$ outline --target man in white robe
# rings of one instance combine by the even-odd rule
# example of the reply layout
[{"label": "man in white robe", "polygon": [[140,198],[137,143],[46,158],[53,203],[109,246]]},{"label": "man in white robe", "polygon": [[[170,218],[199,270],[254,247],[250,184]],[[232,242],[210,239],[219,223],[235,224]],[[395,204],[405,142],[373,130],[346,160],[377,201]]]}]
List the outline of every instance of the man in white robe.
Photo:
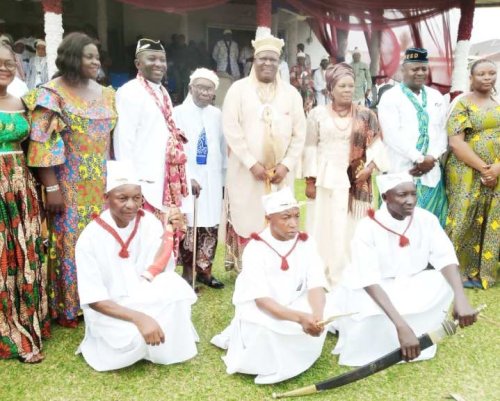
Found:
[{"label": "man in white robe", "polygon": [[[110,161],[108,167],[106,198],[109,208],[87,226],[79,237],[76,247],[76,259],[79,297],[85,320],[85,336],[77,352],[81,352],[87,363],[97,371],[115,370],[131,365],[142,359],[161,364],[170,364],[186,361],[197,354],[196,344],[198,338],[191,321],[191,306],[197,299],[191,287],[174,271],[175,266],[173,258],[169,259],[165,270],[149,281],[144,273],[157,259],[164,244],[162,223],[150,213],[140,210],[142,199],[141,189],[130,165],[122,162]],[[170,217],[173,225],[180,223],[180,214]]]},{"label": "man in white robe", "polygon": [[240,72],[238,64],[238,54],[239,56],[238,44],[232,40],[232,32],[229,28],[223,31],[223,39],[219,40],[215,45],[212,54],[212,56],[217,65],[217,71],[227,72],[229,74],[235,79],[240,79]]},{"label": "man in white robe", "polygon": [[377,183],[385,201],[380,209],[359,222],[351,244],[351,264],[345,269],[341,285],[333,290],[334,302],[348,311],[357,311],[356,315],[338,319],[339,339],[333,354],[339,354],[339,364],[353,366],[365,365],[400,347],[405,360],[420,360],[432,358],[437,350],[435,345],[421,352],[417,337],[439,327],[454,299],[453,314],[463,327],[474,323],[477,314],[471,307],[464,293],[458,269],[456,256],[451,242],[433,214],[416,206],[416,188],[412,176],[407,173],[377,175]]},{"label": "man in white robe", "polygon": [[445,191],[439,159],[447,149],[447,136],[445,128],[447,103],[441,94],[436,90],[425,85],[429,72],[427,53],[425,49],[410,48],[406,50],[405,57],[402,68],[403,82],[386,91],[378,104],[378,115],[383,134],[383,141],[387,146],[391,173],[408,172],[415,177],[418,191],[418,206],[430,211],[438,217],[442,226],[444,226],[447,212],[447,204]]},{"label": "man in white robe", "polygon": [[326,69],[328,65],[329,61],[329,57],[325,57],[321,60],[319,68],[316,69],[313,74],[313,79],[316,101],[316,105],[325,105],[331,102],[330,101],[328,94],[325,76]]},{"label": "man in white robe", "polygon": [[[190,75],[189,95],[182,104],[174,108],[174,116],[178,126],[185,134],[188,140],[186,147],[186,153],[190,172],[193,195],[197,197],[197,233],[196,256],[196,280],[213,288],[223,288],[224,284],[218,280],[212,275],[211,271],[217,245],[218,227],[221,220],[223,189],[226,166],[226,145],[222,131],[221,110],[211,105],[219,80],[215,73],[205,68],[199,68]],[[188,220],[188,229],[185,237],[180,247],[180,256],[183,266],[183,277],[192,284],[193,242],[193,218]]]},{"label": "man in white robe", "polygon": [[255,51],[254,63],[250,76],[235,82],[227,92],[223,108],[223,132],[229,147],[226,183],[228,207],[228,221],[226,267],[233,268],[238,271],[241,267],[241,253],[252,232],[260,232],[265,226],[265,216],[260,200],[263,195],[287,186],[293,186],[295,169],[303,150],[306,130],[305,119],[300,94],[290,85],[281,80],[278,73],[280,52],[284,44],[283,40],[268,35],[252,40]]},{"label": "man in white robe", "polygon": [[239,373],[257,375],[254,383],[261,384],[276,383],[296,376],[308,369],[320,356],[326,335],[322,322],[331,310],[325,294],[327,285],[322,262],[313,240],[303,233],[298,233],[299,221],[299,207],[289,187],[263,197],[269,227],[259,234],[254,234],[243,254],[243,269],[237,279],[233,299],[235,307],[235,316],[231,323],[223,332],[212,339],[213,344],[228,351],[223,358],[226,365],[228,374]]},{"label": "man in white robe", "polygon": [[[137,78],[131,80],[118,89],[116,96],[116,106],[119,118],[114,133],[114,153],[116,160],[126,160],[131,162],[140,180],[145,201],[145,206],[149,211],[161,212],[172,205],[165,205],[164,186],[169,184],[166,179],[166,168],[165,163],[167,146],[172,136],[172,123],[169,127],[166,117],[172,114],[171,100],[166,90],[161,83],[167,69],[166,54],[160,42],[147,39],[140,39],[137,46],[135,63],[139,73]],[[192,211],[191,196],[182,195],[181,209],[185,214]]]}]

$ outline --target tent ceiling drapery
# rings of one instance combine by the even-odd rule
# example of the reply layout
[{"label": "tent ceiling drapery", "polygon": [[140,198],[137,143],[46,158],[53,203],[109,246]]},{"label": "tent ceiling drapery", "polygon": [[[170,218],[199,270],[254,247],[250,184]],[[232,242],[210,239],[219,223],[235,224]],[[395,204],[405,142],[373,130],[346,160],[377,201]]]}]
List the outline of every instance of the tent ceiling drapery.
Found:
[{"label": "tent ceiling drapery", "polygon": [[201,9],[215,7],[229,2],[229,0],[117,0],[117,1],[143,8],[152,10],[176,13],[181,13]]}]

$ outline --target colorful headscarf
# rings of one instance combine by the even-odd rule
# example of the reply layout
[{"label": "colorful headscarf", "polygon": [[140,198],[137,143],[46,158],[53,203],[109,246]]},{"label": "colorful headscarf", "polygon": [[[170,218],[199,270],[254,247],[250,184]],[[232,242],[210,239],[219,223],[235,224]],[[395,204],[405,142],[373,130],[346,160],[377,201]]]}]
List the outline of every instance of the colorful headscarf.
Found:
[{"label": "colorful headscarf", "polygon": [[352,67],[346,63],[342,62],[337,64],[328,66],[325,73],[325,77],[328,91],[330,90],[336,85],[338,81],[346,76],[351,76],[354,80],[355,76]]}]

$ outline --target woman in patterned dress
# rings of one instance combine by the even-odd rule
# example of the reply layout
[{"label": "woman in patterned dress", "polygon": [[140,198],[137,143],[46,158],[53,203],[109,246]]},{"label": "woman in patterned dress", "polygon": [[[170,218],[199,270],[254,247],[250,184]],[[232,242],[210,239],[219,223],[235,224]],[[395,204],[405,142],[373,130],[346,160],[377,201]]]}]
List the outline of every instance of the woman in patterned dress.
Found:
[{"label": "woman in patterned dress", "polygon": [[58,49],[56,64],[59,71],[57,77],[28,94],[24,99],[31,112],[32,124],[27,164],[37,168],[38,175],[46,191],[46,209],[48,213],[49,243],[49,295],[51,314],[62,326],[77,327],[79,309],[74,252],[76,241],[80,233],[90,220],[93,214],[99,214],[103,206],[106,160],[109,150],[110,134],[116,122],[116,115],[113,89],[100,86],[95,80],[100,69],[99,51],[91,38],[81,33],[72,33],[65,37]]},{"label": "woman in patterned dress", "polygon": [[20,143],[29,135],[29,126],[21,100],[7,93],[7,87],[14,79],[16,72],[16,60],[13,50],[0,43],[0,359],[16,357],[27,363],[36,363],[42,360],[42,338],[49,335],[48,307],[45,284],[46,274],[42,267],[43,256],[41,249],[39,205],[33,179],[26,165]]},{"label": "woman in patterned dress", "polygon": [[471,92],[455,100],[447,124],[451,153],[446,165],[446,184],[449,203],[449,210],[445,228],[456,249],[463,277],[464,287],[482,288],[486,289],[495,283],[500,257],[500,102],[493,96],[497,74],[496,66],[491,60],[482,59],[475,62],[471,68]]}]

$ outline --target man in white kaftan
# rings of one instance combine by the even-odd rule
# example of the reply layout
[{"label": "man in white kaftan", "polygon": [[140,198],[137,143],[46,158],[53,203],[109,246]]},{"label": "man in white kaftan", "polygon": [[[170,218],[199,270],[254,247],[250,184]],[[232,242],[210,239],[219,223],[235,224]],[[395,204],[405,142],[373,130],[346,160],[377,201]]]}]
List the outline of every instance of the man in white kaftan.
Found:
[{"label": "man in white kaftan", "polygon": [[[149,39],[141,39],[136,50],[136,65],[141,76],[128,82],[118,89],[116,96],[116,106],[119,118],[114,133],[114,155],[117,160],[127,160],[131,162],[141,182],[142,190],[146,203],[157,211],[164,211],[164,189],[166,170],[165,164],[167,144],[172,134],[164,114],[159,105],[172,104],[167,92],[161,83],[167,68],[165,51],[159,41],[153,41]],[[181,209],[185,214],[192,211],[191,196],[183,197]]]},{"label": "man in white kaftan", "polygon": [[[281,80],[278,73],[279,58],[284,42],[272,36],[266,36],[252,41],[255,51],[254,63],[250,76],[234,83],[226,94],[223,110],[223,131],[229,148],[226,184],[230,224],[232,228],[227,230],[229,241],[231,229],[238,238],[232,242],[240,244],[246,242],[252,232],[260,232],[265,226],[265,214],[260,202],[262,195],[286,186],[293,186],[295,167],[302,154],[305,138],[305,118],[302,106],[302,100],[296,89]],[[235,247],[227,247],[234,256],[232,263],[235,269],[239,270],[241,252]]]},{"label": "man in white kaftan", "polygon": [[263,197],[270,226],[251,240],[245,249],[243,256],[243,270],[237,279],[233,299],[235,307],[235,316],[231,323],[223,332],[212,339],[213,344],[228,351],[223,358],[226,365],[228,374],[239,373],[257,375],[254,383],[261,384],[276,383],[296,376],[308,369],[320,356],[327,333],[319,322],[331,312],[331,307],[326,300],[325,291],[327,284],[323,269],[323,265],[314,241],[298,231],[299,207],[289,188],[284,189]]},{"label": "man in white kaftan", "polygon": [[[197,280],[213,288],[224,288],[223,284],[211,275],[211,271],[217,245],[218,227],[221,220],[224,178],[226,169],[227,149],[222,131],[221,110],[211,105],[219,80],[215,73],[205,68],[200,68],[191,73],[189,88],[189,95],[182,104],[174,108],[174,116],[178,126],[185,134],[188,140],[186,151],[191,179],[193,195],[197,197],[197,243],[196,260]],[[193,218],[188,220],[188,230],[180,248],[180,256],[183,266],[183,276],[188,282],[192,282],[193,244]]]},{"label": "man in white kaftan", "polygon": [[216,70],[226,72],[231,75],[235,79],[240,79],[240,72],[238,64],[238,57],[239,53],[238,44],[232,40],[232,30],[226,29],[223,33],[223,39],[219,40],[215,45],[212,53],[212,57],[217,65]]},{"label": "man in white kaftan", "polygon": [[341,285],[333,289],[334,302],[346,312],[355,311],[359,314],[338,319],[339,340],[333,354],[339,354],[339,364],[353,366],[365,365],[400,347],[405,360],[422,360],[432,358],[436,352],[436,345],[421,352],[416,337],[440,327],[454,298],[454,316],[459,319],[461,327],[475,322],[475,315],[464,294],[457,266],[457,259],[451,242],[440,225],[436,217],[426,210],[416,207],[416,188],[409,173],[377,175],[377,182],[385,201],[379,210],[359,222],[351,246],[351,264],[345,269]]},{"label": "man in white kaftan", "polygon": [[314,71],[313,76],[314,89],[315,93],[316,101],[316,105],[325,105],[331,102],[329,98],[328,93],[325,75],[326,69],[328,65],[329,61],[329,57],[324,57],[321,61],[319,67]]},{"label": "man in white kaftan", "polygon": [[442,95],[436,90],[425,85],[429,72],[427,54],[426,49],[415,49],[411,48],[406,51],[403,66],[403,82],[386,91],[378,104],[378,116],[383,134],[383,141],[387,146],[391,173],[408,172],[415,177],[419,193],[418,200],[418,206],[430,211],[438,217],[442,226],[444,226],[447,212],[447,202],[439,159],[447,151],[447,136],[445,128],[447,103]]},{"label": "man in white kaftan", "polygon": [[[172,364],[187,360],[197,355],[196,342],[198,338],[191,321],[191,306],[196,300],[196,296],[190,286],[174,271],[175,265],[173,257],[169,259],[165,270],[150,281],[141,276],[157,259],[157,254],[162,245],[164,231],[161,222],[150,213],[139,209],[142,197],[138,179],[131,174],[132,168],[121,162],[110,161],[108,165],[107,190],[106,196],[109,208],[87,226],[79,237],[76,247],[76,259],[79,297],[85,320],[85,336],[77,352],[81,352],[87,363],[97,371],[109,371],[129,366],[142,359],[161,364]],[[125,242],[131,238],[129,245],[119,243],[118,238]]]}]

